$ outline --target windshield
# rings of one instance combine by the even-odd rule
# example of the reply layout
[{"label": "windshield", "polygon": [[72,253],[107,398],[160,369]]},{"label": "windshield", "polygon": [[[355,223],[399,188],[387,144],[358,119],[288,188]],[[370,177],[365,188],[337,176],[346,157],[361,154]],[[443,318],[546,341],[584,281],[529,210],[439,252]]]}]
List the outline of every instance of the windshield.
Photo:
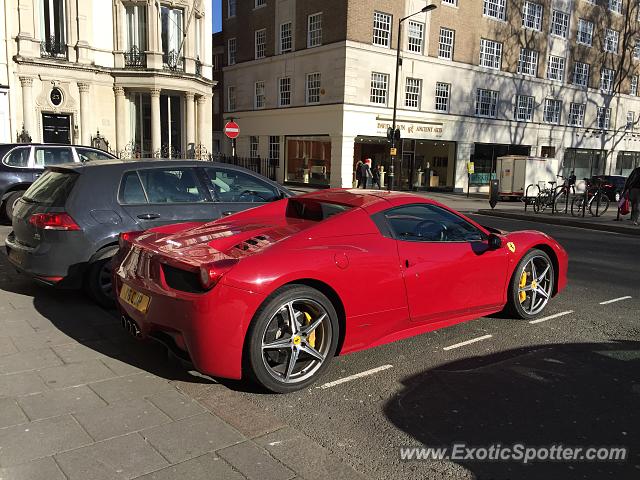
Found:
[{"label": "windshield", "polygon": [[22,197],[26,202],[59,207],[64,205],[76,181],[78,174],[71,172],[46,171],[39,179],[35,181]]}]

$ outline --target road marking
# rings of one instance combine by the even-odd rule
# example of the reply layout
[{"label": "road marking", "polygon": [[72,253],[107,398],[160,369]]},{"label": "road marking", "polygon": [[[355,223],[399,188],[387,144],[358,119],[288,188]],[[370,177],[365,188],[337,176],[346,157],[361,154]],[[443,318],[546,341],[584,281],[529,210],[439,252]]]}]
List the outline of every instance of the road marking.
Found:
[{"label": "road marking", "polygon": [[566,311],[562,312],[538,319],[530,321],[528,322],[531,324],[535,324],[547,321],[556,318],[574,313],[573,309],[568,311]]},{"label": "road marking", "polygon": [[447,351],[477,342],[487,339],[492,338],[492,335],[488,334],[483,336],[472,339],[452,345],[445,347],[443,347],[443,350]]},{"label": "road marking", "polygon": [[605,305],[633,298],[630,296],[624,296],[622,297],[621,297],[605,301],[601,302],[600,301],[600,305]]},{"label": "road marking", "polygon": [[315,388],[325,389],[333,387],[353,380],[368,376],[393,367],[393,365],[388,364],[382,366],[365,371],[349,376],[330,382],[324,384]]}]

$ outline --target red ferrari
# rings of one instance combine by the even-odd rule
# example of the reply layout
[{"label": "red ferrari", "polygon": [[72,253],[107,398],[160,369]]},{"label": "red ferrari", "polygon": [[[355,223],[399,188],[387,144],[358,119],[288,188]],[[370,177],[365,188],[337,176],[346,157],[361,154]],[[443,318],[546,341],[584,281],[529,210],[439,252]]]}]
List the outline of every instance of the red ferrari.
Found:
[{"label": "red ferrari", "polygon": [[334,355],[354,352],[504,310],[517,317],[530,318],[542,312],[551,298],[565,287],[568,258],[564,249],[553,239],[538,231],[503,232],[487,228],[433,200],[406,193],[360,190],[327,190],[278,201],[205,224],[179,224],[122,234],[120,250],[115,260],[114,282],[124,325],[137,337],[153,336],[188,356],[198,370],[209,375],[237,379],[248,376],[273,392],[291,392],[308,386],[321,375]]}]

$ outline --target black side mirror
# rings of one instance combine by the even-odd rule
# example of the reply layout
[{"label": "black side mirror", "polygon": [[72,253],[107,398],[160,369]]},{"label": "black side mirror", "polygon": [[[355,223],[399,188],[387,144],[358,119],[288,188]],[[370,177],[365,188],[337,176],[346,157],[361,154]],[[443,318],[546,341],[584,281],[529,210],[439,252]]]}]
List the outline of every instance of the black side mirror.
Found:
[{"label": "black side mirror", "polygon": [[492,233],[488,237],[488,246],[490,250],[496,250],[502,247],[502,239],[498,236]]}]

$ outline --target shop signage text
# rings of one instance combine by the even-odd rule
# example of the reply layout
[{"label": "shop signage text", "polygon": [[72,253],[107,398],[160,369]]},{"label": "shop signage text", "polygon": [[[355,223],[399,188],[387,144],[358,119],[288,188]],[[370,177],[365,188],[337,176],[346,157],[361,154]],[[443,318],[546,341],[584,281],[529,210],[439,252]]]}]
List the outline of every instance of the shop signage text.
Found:
[{"label": "shop signage text", "polygon": [[[402,138],[412,137],[410,136],[427,138],[436,137],[441,137],[443,133],[443,126],[436,124],[431,125],[427,124],[399,123],[395,126],[400,130]],[[383,121],[377,121],[377,132],[380,133],[386,134],[388,128],[391,127],[391,124]]]}]

